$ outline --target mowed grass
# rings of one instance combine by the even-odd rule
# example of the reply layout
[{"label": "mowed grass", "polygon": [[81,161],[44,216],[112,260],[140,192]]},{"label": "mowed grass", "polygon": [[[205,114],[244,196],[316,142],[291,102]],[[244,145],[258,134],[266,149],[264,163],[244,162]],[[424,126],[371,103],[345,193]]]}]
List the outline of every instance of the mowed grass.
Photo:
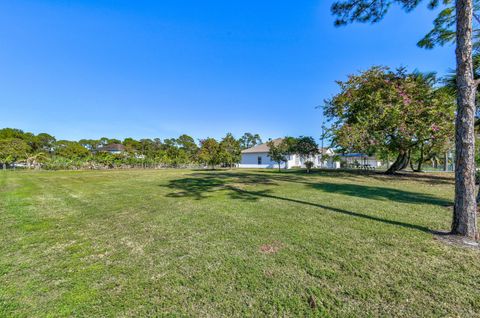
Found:
[{"label": "mowed grass", "polygon": [[449,174],[424,175],[414,178],[343,172],[318,172],[308,175],[303,172],[249,171],[138,170],[134,171],[0,172],[0,317],[120,317],[179,316],[241,317],[246,316],[436,316],[463,317],[480,315],[480,253],[476,250],[447,245],[438,240],[431,231],[450,229],[453,180]]}]

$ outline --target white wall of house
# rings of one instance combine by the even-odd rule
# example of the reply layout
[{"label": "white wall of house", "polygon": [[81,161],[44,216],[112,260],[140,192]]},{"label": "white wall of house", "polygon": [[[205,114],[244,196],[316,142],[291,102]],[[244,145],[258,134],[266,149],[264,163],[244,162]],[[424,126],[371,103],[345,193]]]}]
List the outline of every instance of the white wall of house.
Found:
[{"label": "white wall of house", "polygon": [[[242,168],[278,168],[278,164],[276,162],[272,161],[270,157],[269,158],[268,153],[264,152],[266,153],[250,153],[242,154],[241,163],[240,161],[239,167]],[[286,167],[286,163],[282,163],[280,168],[288,168],[288,164]]]},{"label": "white wall of house", "polygon": [[[296,154],[288,156],[287,162],[281,163],[280,167],[288,169],[292,168],[297,167],[305,168],[305,161],[310,161],[314,162],[314,168],[321,168],[336,169],[340,168],[340,162],[335,162],[331,159],[323,160],[323,164],[321,155],[317,155],[311,158],[305,159]],[[262,153],[248,153],[242,154],[241,161],[239,165],[240,168],[278,168],[278,164],[270,159],[267,152]]]}]

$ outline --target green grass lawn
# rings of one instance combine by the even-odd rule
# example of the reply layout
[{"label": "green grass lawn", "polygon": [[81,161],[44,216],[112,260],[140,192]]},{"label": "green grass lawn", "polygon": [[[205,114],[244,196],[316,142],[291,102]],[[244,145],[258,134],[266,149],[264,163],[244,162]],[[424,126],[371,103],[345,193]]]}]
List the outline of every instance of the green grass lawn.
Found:
[{"label": "green grass lawn", "polygon": [[316,172],[310,175],[300,172],[252,171],[133,170],[127,171],[33,172],[0,172],[0,317],[51,317],[238,316],[480,316],[480,253],[476,250],[447,245],[435,238],[431,231],[449,229],[454,182],[449,174],[421,175],[417,178],[359,174],[344,172]]}]

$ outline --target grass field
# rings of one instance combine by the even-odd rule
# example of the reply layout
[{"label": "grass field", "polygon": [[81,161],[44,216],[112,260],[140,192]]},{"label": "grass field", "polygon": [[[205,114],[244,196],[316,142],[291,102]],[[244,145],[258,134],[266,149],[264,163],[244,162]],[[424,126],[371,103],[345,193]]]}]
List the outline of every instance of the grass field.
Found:
[{"label": "grass field", "polygon": [[480,253],[476,250],[447,245],[434,237],[431,230],[449,230],[453,189],[451,176],[443,174],[398,178],[342,172],[317,172],[310,175],[297,171],[206,171],[178,170],[138,171],[26,172],[0,172],[0,317],[56,317],[233,316],[480,316]]}]

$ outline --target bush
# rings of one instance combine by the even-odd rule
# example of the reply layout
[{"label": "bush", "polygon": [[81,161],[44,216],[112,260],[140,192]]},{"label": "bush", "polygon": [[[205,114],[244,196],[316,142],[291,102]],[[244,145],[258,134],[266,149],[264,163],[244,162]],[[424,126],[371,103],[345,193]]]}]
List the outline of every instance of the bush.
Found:
[{"label": "bush", "polygon": [[311,169],[312,167],[313,169],[314,163],[311,161],[306,161],[305,164],[306,170],[307,168],[307,173],[309,173]]}]

